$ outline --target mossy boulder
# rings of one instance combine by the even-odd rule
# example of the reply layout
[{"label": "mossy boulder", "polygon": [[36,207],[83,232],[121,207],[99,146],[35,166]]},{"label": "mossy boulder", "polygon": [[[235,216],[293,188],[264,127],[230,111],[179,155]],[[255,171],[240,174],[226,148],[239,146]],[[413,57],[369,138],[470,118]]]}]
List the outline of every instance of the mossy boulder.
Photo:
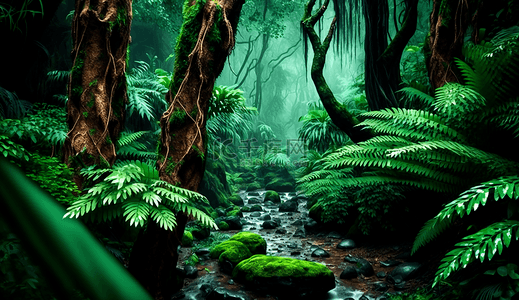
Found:
[{"label": "mossy boulder", "polygon": [[213,258],[218,258],[220,266],[225,273],[231,273],[235,266],[240,262],[252,256],[252,254],[245,244],[238,241],[232,240],[228,240],[221,243],[216,246],[211,250],[210,255]]},{"label": "mossy boulder", "polygon": [[236,216],[243,217],[243,213],[242,213],[240,208],[236,206],[226,212],[226,216],[231,216],[229,217]]},{"label": "mossy boulder", "polygon": [[259,184],[261,183],[255,182],[253,182],[249,184],[248,185],[246,189],[247,192],[257,190],[262,188],[263,187]]},{"label": "mossy boulder", "polygon": [[199,240],[205,239],[206,238],[210,236],[210,228],[208,227],[202,226],[198,223],[193,222],[187,225],[185,230],[190,231],[193,237]]},{"label": "mossy boulder", "polygon": [[233,270],[232,275],[234,279],[244,283],[252,288],[262,291],[275,292],[280,294],[289,295],[294,298],[304,295],[306,296],[311,295],[323,294],[335,287],[335,280],[333,272],[325,266],[318,263],[290,258],[263,255],[258,254],[240,262]]},{"label": "mossy boulder", "polygon": [[251,210],[251,208],[247,206],[243,206],[242,208],[241,206],[241,211],[244,212],[250,212]]},{"label": "mossy boulder", "polygon": [[278,192],[290,192],[295,190],[295,186],[294,182],[288,181],[285,180],[287,179],[280,178],[276,178],[271,181],[265,185],[265,188],[270,190],[274,190]]},{"label": "mossy boulder", "polygon": [[238,195],[235,194],[228,198],[228,200],[233,204],[239,206],[244,206],[244,202],[242,198]]},{"label": "mossy boulder", "polygon": [[229,225],[224,221],[222,221],[218,223],[218,228],[223,231],[228,230],[229,230]]},{"label": "mossy boulder", "polygon": [[261,235],[255,233],[247,232],[241,232],[234,235],[229,239],[231,240],[238,241],[244,244],[249,249],[252,254],[266,254],[267,247],[267,243],[266,242]]},{"label": "mossy boulder", "polygon": [[265,193],[264,200],[265,201],[270,201],[274,203],[280,203],[281,201],[279,194],[275,191],[271,190],[269,190]]},{"label": "mossy boulder", "polygon": [[232,204],[228,199],[231,194],[231,189],[226,176],[226,167],[221,161],[217,160],[216,161],[208,162],[206,165],[206,169],[201,183],[199,188],[199,192],[207,198],[211,206],[211,207],[215,208],[220,206],[224,207],[228,207]]},{"label": "mossy boulder", "polygon": [[182,246],[185,247],[191,247],[193,244],[193,236],[191,232],[186,230],[185,229],[182,239]]}]

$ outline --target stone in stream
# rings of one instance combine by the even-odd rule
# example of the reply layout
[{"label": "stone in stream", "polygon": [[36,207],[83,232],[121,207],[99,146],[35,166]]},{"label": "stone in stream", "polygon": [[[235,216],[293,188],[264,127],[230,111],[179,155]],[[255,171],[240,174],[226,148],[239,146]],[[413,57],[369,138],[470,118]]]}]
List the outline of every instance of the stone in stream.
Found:
[{"label": "stone in stream", "polygon": [[270,215],[266,214],[262,216],[258,219],[261,220],[265,221],[270,220],[272,219]]},{"label": "stone in stream", "polygon": [[265,201],[264,204],[266,206],[275,206],[275,204],[271,201]]},{"label": "stone in stream", "polygon": [[379,271],[381,272],[376,273],[377,278],[384,278],[386,277],[386,273],[383,271]]},{"label": "stone in stream", "polygon": [[278,225],[275,221],[269,220],[267,221],[265,221],[262,225],[263,228],[266,229],[274,229],[278,227]]},{"label": "stone in stream", "polygon": [[279,228],[274,232],[277,234],[286,234],[287,232],[287,230],[283,228]]},{"label": "stone in stream", "polygon": [[298,237],[305,238],[306,236],[306,232],[304,227],[301,227],[297,229],[294,234],[293,237]]},{"label": "stone in stream", "polygon": [[257,197],[248,199],[248,204],[258,204],[262,203],[261,199],[259,198],[255,198]]},{"label": "stone in stream", "polygon": [[236,292],[228,290],[220,286],[221,284],[218,280],[220,279],[213,275],[205,275],[195,280],[187,286],[180,291],[174,294],[170,299],[173,300],[190,300],[211,299],[246,300],[250,300],[250,297],[241,291]]},{"label": "stone in stream", "polygon": [[198,269],[195,267],[190,265],[186,265],[184,268],[184,270],[186,278],[194,279],[195,278],[198,276]]},{"label": "stone in stream", "polygon": [[259,211],[263,211],[263,209],[260,205],[256,204],[250,207],[250,209],[251,212]]},{"label": "stone in stream", "polygon": [[329,238],[337,239],[341,239],[342,237],[343,236],[339,233],[335,231],[330,232],[327,236]]},{"label": "stone in stream", "polygon": [[293,201],[286,201],[280,204],[279,211],[282,212],[296,212],[298,208],[298,206],[297,202]]},{"label": "stone in stream", "polygon": [[250,192],[246,194],[249,196],[259,197],[261,195],[257,192]]},{"label": "stone in stream", "polygon": [[269,190],[265,193],[264,199],[264,203],[266,201],[271,201],[274,203],[280,203],[281,201],[279,194],[275,191]]},{"label": "stone in stream", "polygon": [[324,294],[335,287],[335,279],[332,271],[322,264],[307,261],[284,257],[260,255],[255,255],[238,264],[233,271],[233,279],[246,285],[251,288],[264,292],[280,294],[282,296],[290,296],[290,299],[299,299],[303,296],[312,296],[307,299],[323,299]]},{"label": "stone in stream", "polygon": [[366,260],[362,258],[352,257],[354,256],[348,255],[343,259],[346,261],[352,263],[354,263],[358,274],[361,274],[366,277],[372,276],[374,274],[374,270],[371,264]]},{"label": "stone in stream", "polygon": [[389,288],[388,284],[386,282],[382,281],[376,281],[378,282],[374,282],[373,285],[375,291],[384,292],[388,290]]},{"label": "stone in stream", "polygon": [[311,231],[315,231],[319,229],[320,227],[320,226],[315,220],[311,219],[307,221],[304,226],[306,230]]},{"label": "stone in stream", "polygon": [[312,257],[318,257],[325,258],[330,257],[330,254],[326,251],[323,249],[318,247],[318,248],[314,250],[311,254]]},{"label": "stone in stream", "polygon": [[358,276],[357,271],[354,266],[347,266],[342,272],[340,275],[340,279],[347,279],[347,280],[355,278]]},{"label": "stone in stream", "polygon": [[235,194],[228,198],[229,201],[235,205],[240,206],[244,206],[244,202],[242,198],[238,195]]},{"label": "stone in stream", "polygon": [[255,212],[253,212],[249,215],[252,217],[260,217],[261,215],[261,213],[257,211]]},{"label": "stone in stream", "polygon": [[356,247],[356,245],[354,241],[350,239],[345,239],[338,243],[337,248],[340,249],[352,249]]},{"label": "stone in stream", "polygon": [[302,220],[297,220],[292,223],[289,225],[299,226],[303,225],[303,224]]},{"label": "stone in stream", "polygon": [[401,264],[401,262],[394,260],[389,260],[385,261],[381,261],[380,264],[381,266],[385,267],[389,267],[396,266]]},{"label": "stone in stream", "polygon": [[402,281],[405,281],[416,277],[421,268],[421,264],[416,262],[407,262],[401,264],[394,268],[392,272],[388,275],[388,280],[398,283],[396,278],[400,277]]}]

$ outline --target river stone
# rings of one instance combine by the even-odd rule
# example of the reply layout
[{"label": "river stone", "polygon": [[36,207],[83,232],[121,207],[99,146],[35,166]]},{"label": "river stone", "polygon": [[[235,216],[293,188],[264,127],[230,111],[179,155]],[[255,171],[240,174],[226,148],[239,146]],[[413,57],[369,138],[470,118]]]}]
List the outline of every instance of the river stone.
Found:
[{"label": "river stone", "polygon": [[421,264],[416,262],[407,262],[401,264],[394,268],[392,272],[388,275],[388,279],[393,278],[393,279],[399,276],[402,278],[402,282],[410,279],[415,278],[421,267]]},{"label": "river stone", "polygon": [[258,197],[261,195],[257,192],[248,192],[247,195],[250,196]]},{"label": "river stone", "polygon": [[255,255],[239,263],[235,268],[232,275],[235,280],[242,282],[249,287],[263,292],[280,294],[283,296],[290,296],[290,299],[300,299],[302,295],[306,296],[313,295],[310,299],[322,299],[323,294],[335,287],[335,280],[333,272],[328,268],[321,264],[292,258],[262,255]]},{"label": "river stone", "polygon": [[274,232],[277,234],[286,234],[287,232],[287,230],[283,228],[279,228]]},{"label": "river stone", "polygon": [[259,211],[263,211],[263,209],[260,205],[256,204],[250,207],[250,209],[251,212]]},{"label": "river stone", "polygon": [[257,212],[253,212],[249,215],[252,217],[260,217],[261,215],[261,213],[256,211]]},{"label": "river stone", "polygon": [[275,191],[271,190],[269,190],[265,193],[264,198],[264,202],[269,201],[271,201],[275,203],[280,203],[281,201],[279,194]]},{"label": "river stone", "polygon": [[195,254],[200,257],[203,256],[209,255],[210,253],[210,249],[206,248],[202,248],[197,250],[196,250]]},{"label": "river stone", "polygon": [[372,276],[374,274],[374,270],[371,264],[366,260],[362,258],[352,257],[354,256],[348,255],[344,258],[345,261],[356,264],[355,265],[355,267],[359,275],[360,274],[361,274],[366,277]]},{"label": "river stone", "polygon": [[263,228],[266,229],[274,229],[279,226],[278,225],[275,221],[269,220],[267,221],[265,221],[262,225]]},{"label": "river stone", "polygon": [[264,215],[259,218],[259,220],[268,221],[266,220],[271,220],[271,216],[267,214]]},{"label": "river stone", "polygon": [[237,216],[229,216],[231,217],[227,217],[223,218],[225,222],[229,225],[229,230],[237,230],[242,229],[243,226],[241,222],[241,218]]},{"label": "river stone", "polygon": [[337,248],[340,249],[352,249],[356,247],[356,245],[354,241],[350,239],[345,239],[338,243]]},{"label": "river stone", "polygon": [[193,279],[197,277],[198,275],[198,269],[195,267],[190,265],[186,265],[184,268],[184,271],[187,279],[188,278]]},{"label": "river stone", "polygon": [[286,201],[282,203],[281,204],[279,207],[279,211],[282,212],[296,212],[298,208],[298,206],[297,202],[293,201]]},{"label": "river stone", "polygon": [[228,290],[223,287],[217,287],[207,296],[206,300],[218,300],[222,299],[231,300],[248,300],[251,298],[248,296],[240,291],[232,291]]},{"label": "river stone", "polygon": [[304,227],[301,227],[297,229],[294,234],[293,237],[298,237],[305,238],[306,236],[306,232]]},{"label": "river stone", "polygon": [[303,224],[302,220],[297,220],[293,222],[289,225],[299,226],[303,225]]},{"label": "river stone", "polygon": [[375,291],[384,292],[388,290],[389,288],[388,284],[386,282],[382,281],[376,281],[378,282],[374,282],[373,285]]},{"label": "river stone", "polygon": [[263,204],[266,206],[276,206],[276,204],[271,201],[265,201]]},{"label": "river stone", "polygon": [[394,286],[393,286],[396,291],[401,291],[406,289],[406,283],[407,282],[403,281],[400,283],[394,284]]},{"label": "river stone", "polygon": [[261,199],[259,198],[251,198],[248,200],[248,204],[258,204],[262,203]]},{"label": "river stone", "polygon": [[310,220],[306,222],[304,226],[306,230],[310,231],[314,231],[319,229],[320,226],[319,225],[315,220],[310,219]]},{"label": "river stone", "polygon": [[318,257],[325,258],[330,257],[330,254],[328,252],[321,248],[318,248],[312,252],[311,256],[314,257]]},{"label": "river stone", "polygon": [[377,278],[384,278],[386,277],[386,273],[383,271],[379,271],[381,272],[376,273]]},{"label": "river stone", "polygon": [[340,279],[347,279],[347,280],[355,278],[358,276],[357,271],[354,266],[347,266],[342,272],[340,275]]}]

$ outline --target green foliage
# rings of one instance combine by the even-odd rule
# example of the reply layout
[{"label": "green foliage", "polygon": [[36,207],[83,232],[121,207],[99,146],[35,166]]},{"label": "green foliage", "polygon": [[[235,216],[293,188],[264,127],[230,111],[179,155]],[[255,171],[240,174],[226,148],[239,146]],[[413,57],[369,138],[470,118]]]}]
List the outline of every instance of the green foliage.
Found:
[{"label": "green foliage", "polygon": [[28,101],[20,100],[16,94],[9,91],[1,87],[0,88],[0,118],[18,119],[23,117],[29,109],[30,109],[31,105]]},{"label": "green foliage", "polygon": [[184,231],[184,233],[182,239],[182,246],[187,247],[191,247],[193,244],[193,236],[191,232],[189,231]]},{"label": "green foliage", "polygon": [[320,109],[318,110],[311,110],[305,115],[299,118],[299,122],[303,122],[303,126],[299,130],[299,138],[305,140],[308,144],[308,149],[319,151],[321,153],[325,151],[330,147],[337,147],[345,144],[350,140],[346,133],[339,129],[332,121],[325,109]]},{"label": "green foliage", "polygon": [[185,265],[194,266],[199,263],[200,260],[199,259],[197,255],[193,253],[187,260],[186,259]]},{"label": "green foliage", "polygon": [[11,141],[8,137],[4,135],[0,135],[0,148],[1,154],[5,157],[7,157],[18,160],[23,160],[27,161],[29,160],[29,156],[26,150],[20,145]]},{"label": "green foliage", "polygon": [[5,119],[0,121],[0,133],[22,143],[25,142],[48,147],[60,146],[64,143],[68,130],[66,123],[66,113],[63,108],[55,106],[43,104],[35,104],[27,115],[22,120],[14,119]]},{"label": "green foliage", "polygon": [[[217,245],[227,240],[231,237],[229,234],[225,234],[220,232],[213,232],[215,231],[211,232],[208,238],[202,240],[197,244],[193,247],[193,252],[200,249],[206,248],[210,250],[210,251]],[[188,230],[188,228],[185,229]]]},{"label": "green foliage", "polygon": [[96,181],[101,178],[103,180],[98,182],[70,206],[64,217],[76,218],[89,214],[91,220],[99,220],[106,221],[121,216],[131,226],[145,226],[150,219],[166,230],[173,230],[176,225],[175,212],[183,212],[192,216],[207,226],[216,228],[216,225],[211,218],[201,211],[193,206],[197,202],[207,202],[206,198],[199,194],[173,185],[159,179],[158,172],[154,167],[138,161],[117,163],[113,169],[96,169],[92,166],[81,170],[81,174],[88,180]]},{"label": "green foliage", "polygon": [[152,141],[158,137],[156,135],[151,133],[148,131],[139,131],[137,132],[123,131],[120,136],[117,142],[117,151],[118,159],[140,160],[144,160],[157,161],[157,154],[154,150],[153,152],[149,150],[152,146],[149,140],[149,136],[153,136]]},{"label": "green foliage", "polygon": [[388,299],[393,300],[424,300],[437,299],[434,294],[431,293],[424,290],[417,290],[416,292],[410,293],[392,294],[388,294]]},{"label": "green foliage", "polygon": [[23,0],[19,6],[13,6],[8,3],[4,2],[0,3],[0,22],[4,22],[5,18],[8,22],[10,31],[17,31],[23,32],[26,28],[20,28],[20,22],[24,22],[28,15],[32,15],[33,17],[38,14],[44,15],[42,0],[38,0],[41,10],[36,10],[28,9],[33,0]]}]

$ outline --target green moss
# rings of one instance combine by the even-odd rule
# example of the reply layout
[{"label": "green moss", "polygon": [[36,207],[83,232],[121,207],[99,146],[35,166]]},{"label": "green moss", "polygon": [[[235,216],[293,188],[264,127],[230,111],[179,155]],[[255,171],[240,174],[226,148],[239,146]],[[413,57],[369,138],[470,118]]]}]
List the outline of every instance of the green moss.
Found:
[{"label": "green moss", "polygon": [[111,167],[107,160],[103,158],[105,157],[101,156],[100,157],[100,166],[103,168],[109,168]]},{"label": "green moss", "polygon": [[267,243],[266,242],[262,237],[261,235],[255,233],[247,232],[239,232],[230,238],[230,240],[238,241],[242,243],[249,249],[252,254],[266,254],[267,247]]},{"label": "green moss", "polygon": [[245,279],[247,281],[252,282],[255,278],[286,277],[331,277],[333,278],[333,272],[325,266],[318,263],[284,257],[268,256],[260,254],[257,254],[239,263],[232,272],[233,278]]},{"label": "green moss", "polygon": [[266,192],[264,199],[264,201],[271,201],[275,203],[279,203],[281,201],[280,198],[279,194],[275,191],[270,190]]},{"label": "green moss", "polygon": [[241,197],[239,195],[235,194],[231,196],[228,199],[229,201],[235,205],[243,205],[243,201]]},{"label": "green moss", "polygon": [[88,108],[92,108],[94,106],[95,102],[95,97],[93,93],[91,93],[89,102],[86,104]]},{"label": "green moss", "polygon": [[186,261],[185,264],[187,265],[194,266],[199,263],[199,259],[197,255],[196,254],[192,254]]},{"label": "green moss", "polygon": [[82,113],[85,119],[86,118],[88,117],[88,112],[84,112]]},{"label": "green moss", "polygon": [[205,155],[204,154],[196,145],[192,145],[192,148],[196,151],[199,158],[203,161],[205,159]]},{"label": "green moss", "polygon": [[106,143],[108,144],[112,144],[112,141],[109,135],[107,135],[106,138]]},{"label": "green moss", "polygon": [[241,208],[241,211],[244,212],[250,212],[251,209],[249,208],[251,207],[245,206]]},{"label": "green moss", "polygon": [[182,239],[182,246],[187,247],[191,247],[193,244],[193,236],[191,232],[185,230]]},{"label": "green moss", "polygon": [[98,81],[99,80],[95,79],[93,81],[89,83],[89,87],[91,87],[97,85]]},{"label": "green moss", "polygon": [[227,216],[238,216],[242,217],[243,215],[240,208],[238,207],[236,207],[231,210],[227,212]]},{"label": "green moss", "polygon": [[212,250],[210,254],[212,258],[218,258],[220,263],[226,260],[230,261],[235,264],[239,262],[252,256],[250,250],[242,243],[238,241],[233,241],[229,240],[223,242],[218,245]]},{"label": "green moss", "polygon": [[92,129],[89,130],[90,135],[94,135],[96,131],[96,130],[92,128]]},{"label": "green moss", "polygon": [[227,222],[223,221],[222,221],[218,223],[218,228],[221,230],[229,230],[229,226]]},{"label": "green moss", "polygon": [[196,105],[191,112],[190,114],[193,119],[195,119],[198,113],[198,108]]},{"label": "green moss", "polygon": [[186,116],[186,112],[184,110],[177,108],[176,108],[173,113],[172,113],[170,118],[169,121],[171,123],[178,126],[179,125],[183,124],[185,121]]}]

